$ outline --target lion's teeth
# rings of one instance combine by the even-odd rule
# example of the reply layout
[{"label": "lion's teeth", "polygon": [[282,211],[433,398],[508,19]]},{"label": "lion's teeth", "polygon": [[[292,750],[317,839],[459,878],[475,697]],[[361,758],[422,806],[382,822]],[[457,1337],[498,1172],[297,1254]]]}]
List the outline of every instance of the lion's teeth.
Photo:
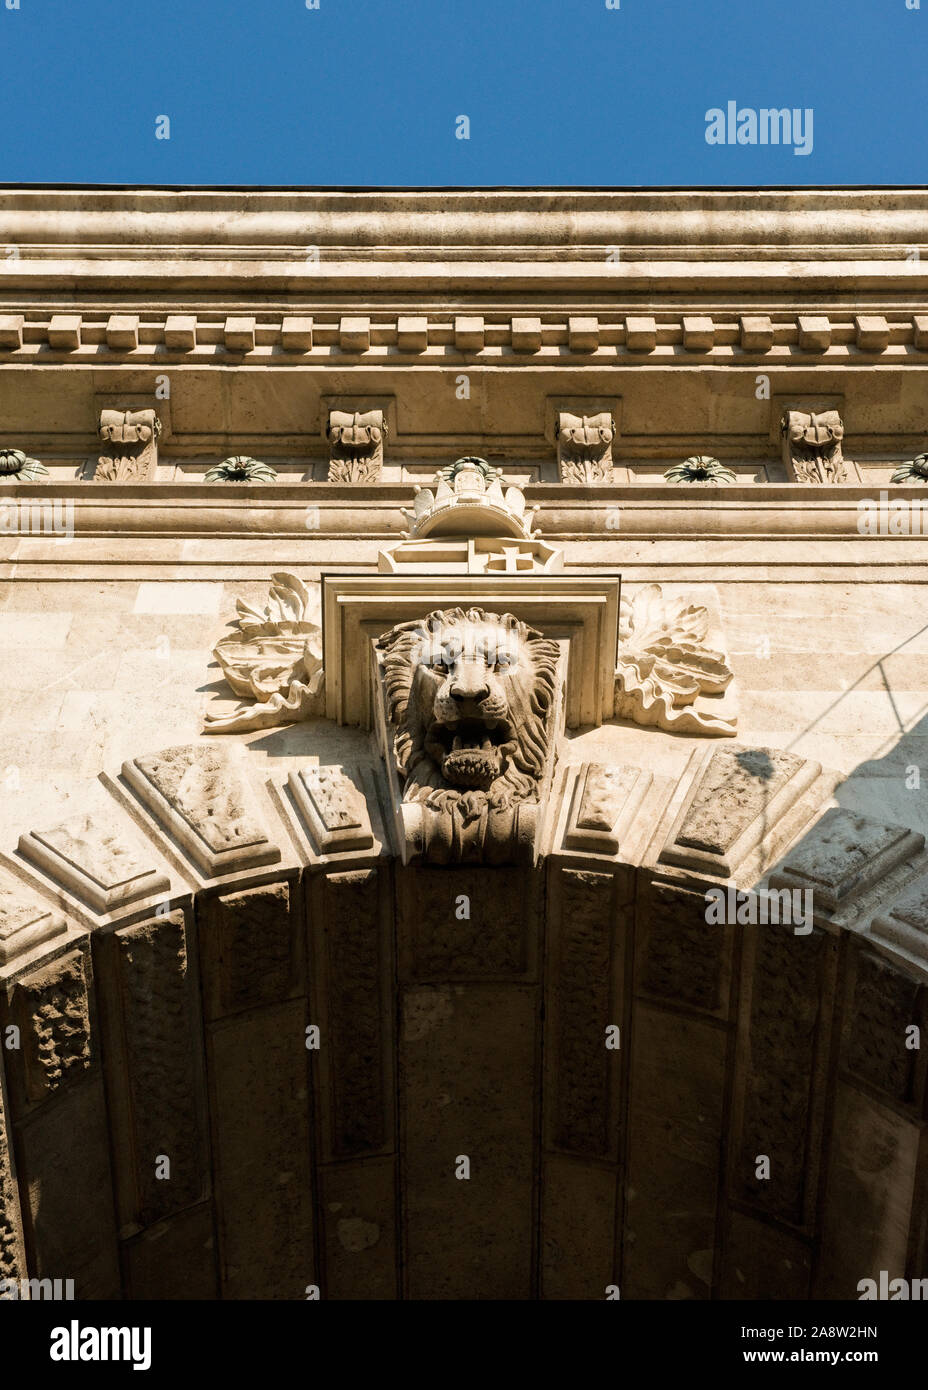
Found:
[{"label": "lion's teeth", "polygon": [[489,736],[486,736],[483,741],[482,746],[482,750],[487,751],[491,750],[492,746],[492,741]]},{"label": "lion's teeth", "polygon": [[452,746],[452,751],[456,752],[460,750],[462,746],[462,740],[460,735],[455,735]]}]

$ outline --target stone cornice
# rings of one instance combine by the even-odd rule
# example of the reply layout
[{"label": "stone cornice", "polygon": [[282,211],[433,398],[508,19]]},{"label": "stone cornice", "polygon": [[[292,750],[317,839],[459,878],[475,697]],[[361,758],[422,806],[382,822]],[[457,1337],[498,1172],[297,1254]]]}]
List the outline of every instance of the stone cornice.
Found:
[{"label": "stone cornice", "polygon": [[[928,547],[928,488],[919,485],[841,484],[818,485],[774,483],[697,490],[673,485],[585,486],[553,483],[524,486],[526,505],[538,509],[534,522],[545,539],[561,543],[572,538],[608,543],[612,565],[627,543],[645,541],[704,541],[720,538],[766,541],[845,541],[859,546],[861,563],[880,564],[901,547]],[[66,543],[41,534],[0,534],[0,555],[8,559],[23,544],[31,557],[39,546],[60,563],[69,563],[69,552],[79,544],[120,537],[150,538],[165,542],[201,538],[302,541],[310,546],[351,536],[362,550],[399,538],[406,531],[413,490],[409,484],[364,484],[292,483],[224,485],[175,481],[150,484],[49,481],[5,486],[0,502],[16,502],[22,511],[36,504],[62,509],[72,503],[74,539]],[[861,502],[878,505],[882,493],[886,500],[924,508],[924,535],[863,535],[857,527]],[[909,548],[905,561],[914,562],[917,554]],[[337,568],[352,568],[340,558]]]},{"label": "stone cornice", "polygon": [[0,242],[35,248],[39,256],[60,247],[78,250],[85,256],[143,246],[149,257],[208,247],[221,256],[223,247],[272,258],[312,244],[331,249],[348,248],[351,260],[402,248],[403,259],[485,259],[494,248],[505,250],[505,259],[538,258],[540,252],[559,260],[569,246],[571,259],[598,259],[603,249],[617,246],[663,258],[682,248],[681,261],[742,253],[761,259],[783,259],[780,248],[791,247],[794,259],[893,259],[900,246],[917,246],[927,236],[928,188],[678,189],[441,189],[379,190],[291,189],[38,188],[2,187]]},{"label": "stone cornice", "polygon": [[662,291],[723,300],[751,293],[794,298],[811,295],[904,295],[928,288],[928,189],[674,190],[288,190],[46,189],[8,188],[0,200],[0,288],[27,295],[117,293],[189,300],[194,294],[319,296],[388,293],[406,301],[450,294],[461,296],[640,295]]}]

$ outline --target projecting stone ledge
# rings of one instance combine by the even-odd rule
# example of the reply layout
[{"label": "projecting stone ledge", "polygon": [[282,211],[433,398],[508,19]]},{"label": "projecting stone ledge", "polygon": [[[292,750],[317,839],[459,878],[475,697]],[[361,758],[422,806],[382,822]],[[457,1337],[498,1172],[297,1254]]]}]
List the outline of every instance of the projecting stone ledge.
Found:
[{"label": "projecting stone ledge", "polygon": [[18,880],[6,871],[0,870],[0,968],[7,966],[33,949],[67,933],[64,917],[45,906]]},{"label": "projecting stone ledge", "polygon": [[281,853],[250,806],[253,795],[229,750],[205,744],[174,747],[124,763],[123,776],[167,837],[182,848],[206,878],[281,861]]}]

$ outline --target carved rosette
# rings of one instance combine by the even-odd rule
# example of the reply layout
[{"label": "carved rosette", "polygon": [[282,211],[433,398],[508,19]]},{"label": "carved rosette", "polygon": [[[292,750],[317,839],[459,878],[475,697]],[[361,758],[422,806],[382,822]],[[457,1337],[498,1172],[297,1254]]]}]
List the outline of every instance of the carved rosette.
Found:
[{"label": "carved rosette", "polygon": [[328,481],[336,483],[371,483],[379,481],[383,459],[383,444],[387,429],[382,410],[377,409],[364,412],[349,412],[334,410],[330,412],[326,433],[331,448]]},{"label": "carved rosette", "polygon": [[821,483],[840,483],[848,481],[847,469],[842,453],[844,425],[837,411],[831,410],[816,414],[787,409],[781,420],[781,435],[784,466],[791,481],[810,484]]},{"label": "carved rosette", "polygon": [[396,626],[376,643],[378,685],[382,699],[378,729],[388,769],[404,860],[421,859],[432,863],[475,862],[496,863],[531,862],[553,766],[556,725],[560,718],[560,653],[558,644],[511,615],[459,608],[434,611],[418,620]]},{"label": "carved rosette", "polygon": [[561,410],[554,430],[558,448],[558,462],[561,482],[591,485],[608,485],[612,483],[612,447],[615,435],[615,421],[608,412],[587,416],[575,415]]}]

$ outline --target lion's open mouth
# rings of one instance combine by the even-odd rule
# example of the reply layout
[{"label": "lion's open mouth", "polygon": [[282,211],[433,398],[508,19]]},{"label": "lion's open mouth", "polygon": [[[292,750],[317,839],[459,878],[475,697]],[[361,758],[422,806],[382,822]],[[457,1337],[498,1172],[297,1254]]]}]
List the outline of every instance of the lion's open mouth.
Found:
[{"label": "lion's open mouth", "polygon": [[429,727],[426,738],[426,749],[441,769],[443,776],[453,785],[487,790],[502,772],[503,746],[511,737],[510,725],[505,719],[494,720],[462,719],[450,723],[433,722]]}]

